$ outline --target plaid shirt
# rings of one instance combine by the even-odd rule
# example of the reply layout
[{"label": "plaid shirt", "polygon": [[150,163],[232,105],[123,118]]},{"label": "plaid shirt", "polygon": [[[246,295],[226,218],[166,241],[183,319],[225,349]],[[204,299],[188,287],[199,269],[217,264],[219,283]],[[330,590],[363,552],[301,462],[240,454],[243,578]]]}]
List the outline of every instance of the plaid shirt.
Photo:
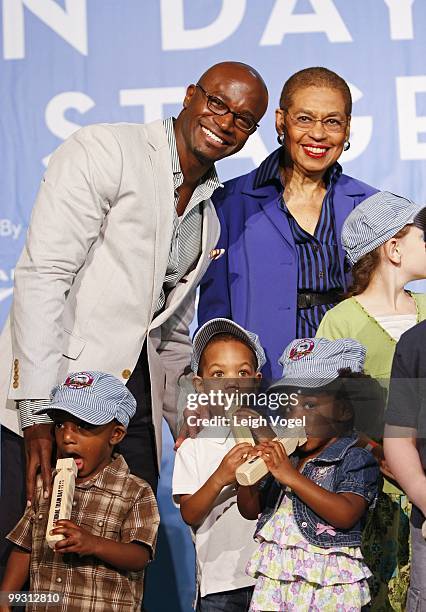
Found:
[{"label": "plaid shirt", "polygon": [[[81,557],[75,553],[59,554],[50,549],[45,539],[50,504],[50,500],[43,500],[41,482],[38,482],[36,499],[7,537],[13,543],[31,552],[30,573],[30,590],[36,592],[55,592],[63,594],[62,604],[48,604],[45,608],[40,604],[29,604],[26,611],[69,612],[92,612],[133,611],[140,610],[143,591],[143,571],[133,572],[116,569],[93,556]],[[114,460],[93,478],[80,484],[76,484],[71,519],[75,523],[95,535],[123,543],[140,542],[148,546],[153,556],[159,521],[159,516],[155,497],[147,482],[129,473],[129,468],[121,455],[114,455]]]}]

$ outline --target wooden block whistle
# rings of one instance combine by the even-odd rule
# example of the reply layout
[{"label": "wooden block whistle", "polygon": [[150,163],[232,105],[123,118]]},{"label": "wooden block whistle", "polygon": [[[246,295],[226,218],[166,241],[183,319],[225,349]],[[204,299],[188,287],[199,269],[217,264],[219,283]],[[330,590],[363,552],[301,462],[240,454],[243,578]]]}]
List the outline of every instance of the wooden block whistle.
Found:
[{"label": "wooden block whistle", "polygon": [[57,542],[64,539],[64,534],[59,534],[51,535],[50,532],[54,528],[57,521],[63,519],[70,519],[75,487],[75,481],[78,471],[77,466],[73,458],[66,458],[64,459],[58,459],[56,465],[56,474],[54,480],[47,527],[46,534],[46,541],[50,548],[54,549]]},{"label": "wooden block whistle", "polygon": [[[238,483],[243,486],[250,486],[256,483],[268,473],[268,469],[266,464],[260,456],[256,456],[250,458],[237,468],[236,473],[236,478]],[[279,440],[286,450],[287,455],[291,455],[295,451],[297,447],[305,443],[307,441],[303,428],[297,430],[294,437],[284,438],[279,439]]]},{"label": "wooden block whistle", "polygon": [[255,444],[253,436],[249,426],[245,425],[239,425],[234,422],[234,416],[235,414],[241,406],[234,402],[229,411],[230,427],[236,444],[243,443]]}]

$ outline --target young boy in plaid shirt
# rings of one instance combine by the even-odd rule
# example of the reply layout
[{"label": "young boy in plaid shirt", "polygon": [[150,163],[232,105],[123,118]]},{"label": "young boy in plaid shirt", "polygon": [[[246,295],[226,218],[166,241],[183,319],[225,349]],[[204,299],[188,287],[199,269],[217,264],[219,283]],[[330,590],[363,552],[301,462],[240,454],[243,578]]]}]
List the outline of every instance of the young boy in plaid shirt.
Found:
[{"label": "young boy in plaid shirt", "polygon": [[[61,603],[53,606],[55,610],[71,612],[103,612],[140,610],[143,591],[143,570],[154,554],[159,518],[155,497],[148,483],[130,473],[126,463],[121,455],[113,454],[114,448],[126,436],[126,427],[136,408],[136,401],[126,387],[114,376],[100,372],[88,371],[69,375],[65,382],[54,389],[50,406],[45,409],[54,421],[58,458],[73,457],[78,469],[71,519],[58,521],[51,534],[63,534],[64,538],[56,543],[55,550],[50,549],[45,538],[51,499],[45,499],[40,478],[35,500],[7,537],[16,545],[9,558],[0,591],[16,591],[21,589],[29,577],[31,592],[53,592],[61,594]],[[27,610],[52,609],[52,604],[29,603]]]}]

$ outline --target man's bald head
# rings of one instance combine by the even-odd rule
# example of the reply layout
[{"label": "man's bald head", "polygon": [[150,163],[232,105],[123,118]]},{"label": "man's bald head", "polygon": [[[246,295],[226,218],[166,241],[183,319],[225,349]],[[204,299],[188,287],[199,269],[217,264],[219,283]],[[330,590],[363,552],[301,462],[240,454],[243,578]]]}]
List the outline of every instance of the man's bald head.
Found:
[{"label": "man's bald head", "polygon": [[268,103],[268,89],[263,79],[257,70],[251,66],[242,62],[228,61],[224,61],[216,64],[207,69],[197,81],[202,85],[212,77],[225,75],[227,76],[231,76],[236,79],[242,79],[252,83],[253,88],[259,91],[260,102],[263,102],[264,106],[259,119],[263,116],[266,111]]},{"label": "man's bald head", "polygon": [[266,111],[268,102],[268,92],[263,79],[255,69],[246,64],[238,62],[221,62],[211,67],[203,73],[198,82],[188,86],[183,104],[183,109],[174,123],[180,161],[183,168],[200,167],[204,173],[214,162],[234,154],[242,148],[249,137],[256,129],[258,123]]}]

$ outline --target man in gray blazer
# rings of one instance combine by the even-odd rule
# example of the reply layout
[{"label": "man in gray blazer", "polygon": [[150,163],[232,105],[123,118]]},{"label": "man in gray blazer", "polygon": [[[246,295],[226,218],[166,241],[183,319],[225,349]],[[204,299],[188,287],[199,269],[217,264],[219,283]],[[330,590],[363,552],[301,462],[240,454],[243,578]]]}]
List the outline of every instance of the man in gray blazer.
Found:
[{"label": "man in gray blazer", "polygon": [[[0,339],[0,414],[3,427],[3,454],[19,447],[16,434],[23,430],[27,461],[27,501],[32,499],[36,472],[41,467],[44,490],[50,492],[50,459],[52,448],[52,427],[48,416],[35,413],[47,402],[52,388],[72,371],[99,370],[111,373],[126,382],[138,401],[138,411],[129,428],[126,445],[121,448],[132,472],[148,480],[155,490],[161,454],[162,416],[176,432],[177,379],[189,362],[191,347],[187,329],[194,312],[195,290],[206,269],[218,239],[219,224],[209,196],[220,185],[213,163],[240,150],[266,111],[268,94],[263,80],[253,68],[242,63],[224,62],[208,69],[196,83],[188,86],[179,117],[149,124],[104,124],[85,127],[74,134],[54,153],[43,178],[31,220],[26,244],[16,268],[14,300],[11,314]],[[14,402],[19,404],[20,424]],[[12,465],[11,454],[3,459]]]}]

